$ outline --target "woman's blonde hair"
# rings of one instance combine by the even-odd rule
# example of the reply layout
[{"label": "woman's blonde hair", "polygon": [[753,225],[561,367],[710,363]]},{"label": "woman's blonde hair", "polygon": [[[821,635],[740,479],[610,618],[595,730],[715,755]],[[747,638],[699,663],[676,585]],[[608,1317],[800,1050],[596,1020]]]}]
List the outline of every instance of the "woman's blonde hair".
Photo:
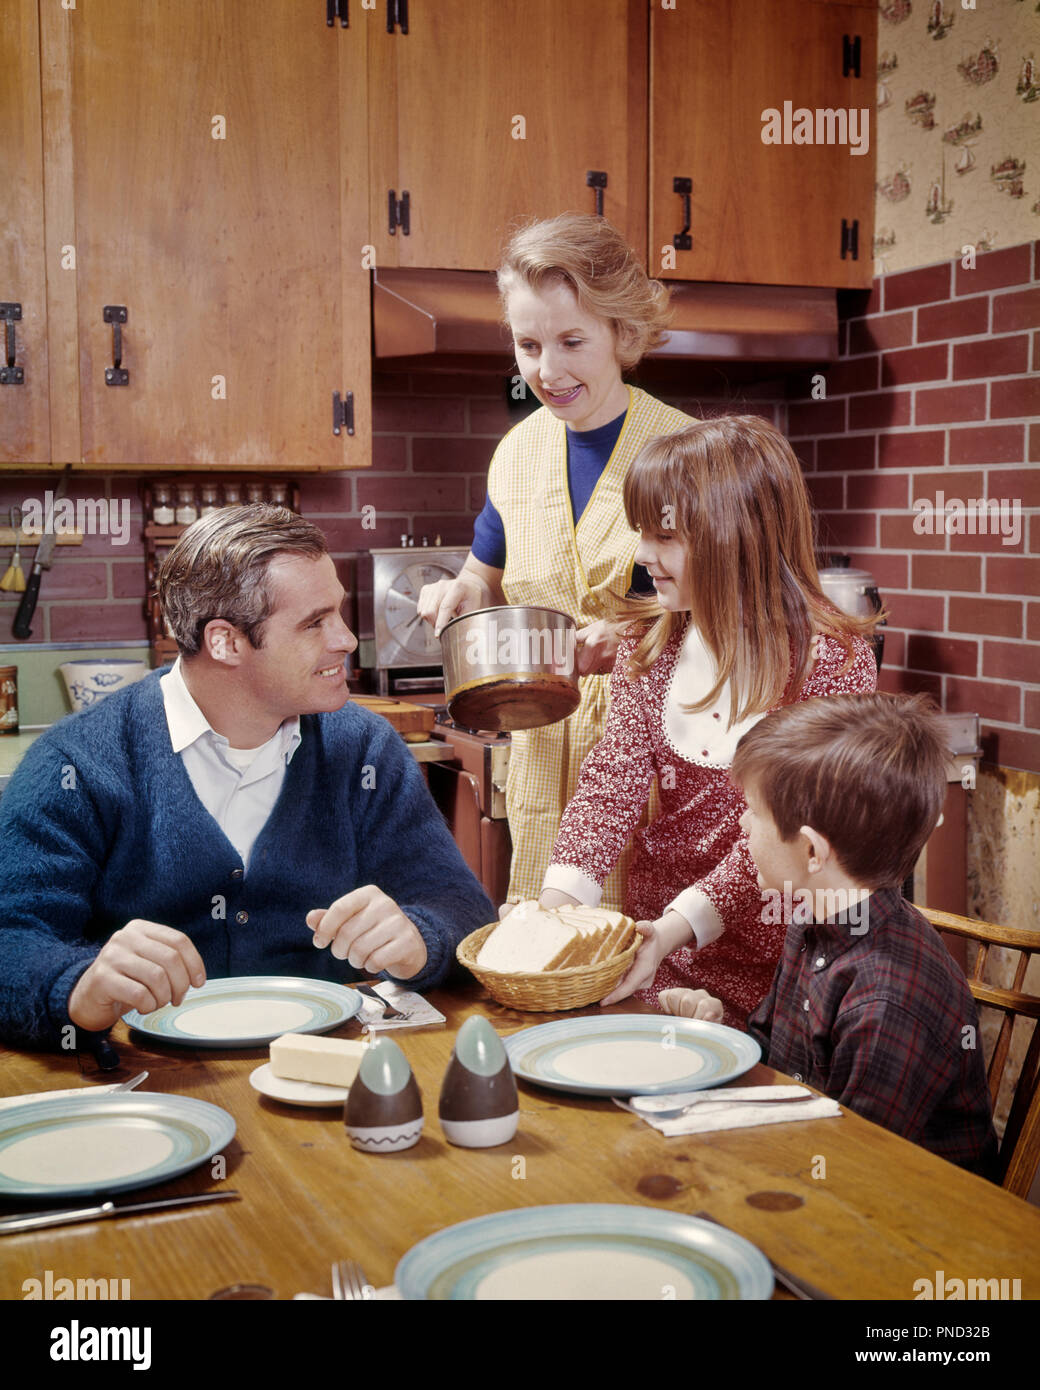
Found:
[{"label": "woman's blonde hair", "polygon": [[[716,661],[716,683],[702,700],[688,707],[691,713],[711,706],[730,682],[730,724],[780,704],[789,688],[797,692],[807,676],[816,636],[832,637],[846,648],[846,670],[854,658],[853,637],[870,634],[881,615],[858,619],[838,611],[821,592],[815,558],[812,510],[799,464],[786,438],[773,426],[758,416],[729,416],[693,424],[677,433],[649,440],[634,460],[624,482],[624,505],[630,526],[654,535],[675,535],[686,552],[685,578],[691,597],[690,617]],[[651,599],[648,623],[628,665],[632,679],[646,673],[685,619],[682,613],[663,612]]]},{"label": "woman's blonde hair", "polygon": [[633,368],[649,350],[666,341],[665,327],[670,317],[668,289],[660,283],[650,279],[634,253],[617,230],[602,217],[568,212],[551,219],[534,222],[518,230],[507,244],[496,276],[504,310],[508,294],[519,284],[536,291],[561,282],[573,289],[582,311],[608,321],[614,330],[618,359],[623,371]]}]

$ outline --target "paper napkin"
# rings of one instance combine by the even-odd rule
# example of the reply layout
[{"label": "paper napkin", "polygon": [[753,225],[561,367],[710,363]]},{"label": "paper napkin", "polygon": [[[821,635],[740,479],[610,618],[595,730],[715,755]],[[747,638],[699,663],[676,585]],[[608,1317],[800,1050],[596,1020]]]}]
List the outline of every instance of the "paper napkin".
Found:
[{"label": "paper napkin", "polygon": [[446,1023],[446,1017],[421,995],[395,983],[383,980],[373,985],[374,991],[394,1008],[409,1015],[406,1019],[387,1018],[383,1016],[381,1005],[362,993],[363,1006],[356,1018],[366,1032],[373,1036],[387,1032],[417,1030],[443,1027]]},{"label": "paper napkin", "polygon": [[[806,1088],[799,1086],[761,1086],[757,1087],[733,1087],[669,1096],[676,1104],[702,1097],[687,1114],[666,1119],[636,1111],[627,1101],[615,1098],[616,1105],[635,1114],[667,1137],[698,1134],[775,1123],[789,1123],[802,1120],[817,1120],[841,1115],[841,1108],[835,1101],[822,1097],[790,1105],[778,1104],[767,1098],[798,1097],[806,1094]],[[762,1098],[768,1102],[761,1105],[729,1103],[739,1098],[752,1099]]]}]

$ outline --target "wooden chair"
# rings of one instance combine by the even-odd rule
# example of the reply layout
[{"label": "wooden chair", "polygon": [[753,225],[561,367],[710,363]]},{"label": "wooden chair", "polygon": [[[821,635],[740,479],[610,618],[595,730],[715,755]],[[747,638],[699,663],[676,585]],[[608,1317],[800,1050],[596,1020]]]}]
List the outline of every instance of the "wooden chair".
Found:
[{"label": "wooden chair", "polygon": [[[1000,1150],[998,1175],[1005,1190],[1026,1199],[1040,1163],[1040,1023],[1040,996],[1021,992],[1032,954],[1040,954],[1040,932],[1012,929],[920,906],[921,913],[941,931],[978,944],[978,950],[967,982],[978,1005],[994,1008],[1004,1016],[987,1070],[991,1098],[995,1106],[1004,1073],[1016,1018],[1034,1019],[1031,1037],[1014,1094]],[[1019,953],[1011,989],[989,984],[983,977],[990,946],[998,946]]]}]

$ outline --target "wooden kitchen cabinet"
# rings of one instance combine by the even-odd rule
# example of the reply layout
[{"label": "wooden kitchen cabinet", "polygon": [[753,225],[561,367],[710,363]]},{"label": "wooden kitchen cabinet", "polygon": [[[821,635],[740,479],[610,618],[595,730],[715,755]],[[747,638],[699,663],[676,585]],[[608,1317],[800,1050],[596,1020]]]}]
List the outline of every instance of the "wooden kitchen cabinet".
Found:
[{"label": "wooden kitchen cabinet", "polygon": [[[871,0],[683,0],[673,8],[624,0],[531,0],[521,8],[479,0],[409,0],[407,33],[370,24],[370,169],[372,242],[381,265],[433,268],[493,269],[510,226],[527,218],[596,207],[585,177],[591,169],[608,173],[602,210],[637,248],[652,274],[674,279],[843,287],[869,285],[872,275],[876,10]],[[764,145],[762,111],[787,101],[813,110],[867,108],[868,152],[856,156],[849,145]],[[683,229],[685,204],[675,179],[690,179],[690,248],[676,250],[673,239]],[[844,74],[844,36],[859,37],[859,77]],[[526,141],[511,138],[517,116],[526,121]],[[641,152],[649,145],[648,174]],[[858,257],[850,255],[854,228]]]},{"label": "wooden kitchen cabinet", "polygon": [[[650,160],[650,272],[665,278],[746,283],[856,287],[871,285],[875,162],[876,5],[796,0],[726,0],[686,0],[674,10],[651,9]],[[763,144],[763,113],[768,107],[783,112],[785,101],[809,110],[867,109],[867,152],[855,155],[850,144]],[[689,249],[673,248],[685,222],[683,196],[675,191],[675,179],[690,179]],[[859,76],[843,74],[846,36],[859,39]],[[859,258],[842,257],[842,220],[850,234],[855,222]]]},{"label": "wooden kitchen cabinet", "polygon": [[[35,340],[36,317],[26,324],[26,386],[0,388],[7,398],[24,392],[19,415],[3,409],[0,458],[7,465],[72,462],[103,469],[335,470],[370,463],[370,278],[366,260],[366,31],[326,26],[325,7],[308,0],[254,0],[247,7],[229,0],[116,0],[66,10],[55,3],[37,4],[21,0],[0,27],[5,72],[18,74],[18,92],[5,88],[3,112],[18,133],[2,154],[4,186],[34,140],[44,159],[16,181],[14,250],[5,242],[1,298],[31,302],[33,316],[41,314],[36,247],[45,256],[47,342]],[[353,433],[333,433],[333,393],[353,393]],[[46,234],[40,236],[39,188],[46,187]],[[34,104],[32,40],[39,42]],[[122,370],[126,385],[105,384]]]},{"label": "wooden kitchen cabinet", "polygon": [[[409,0],[407,34],[369,22],[371,239],[380,265],[472,269],[495,269],[509,231],[523,221],[570,211],[595,212],[596,194],[586,181],[590,172],[606,174],[601,210],[644,257],[646,245],[646,124],[647,0],[527,0],[520,6],[493,0]],[[407,196],[409,233],[397,221],[390,233],[390,191],[397,205]]]},{"label": "wooden kitchen cabinet", "polygon": [[0,144],[0,198],[3,204],[3,225],[0,234],[0,303],[2,348],[0,392],[0,458],[18,457],[32,464],[44,464],[50,460],[50,442],[45,259],[44,254],[44,193],[42,143],[39,34],[36,0],[9,0],[0,7],[0,123],[4,136]]}]

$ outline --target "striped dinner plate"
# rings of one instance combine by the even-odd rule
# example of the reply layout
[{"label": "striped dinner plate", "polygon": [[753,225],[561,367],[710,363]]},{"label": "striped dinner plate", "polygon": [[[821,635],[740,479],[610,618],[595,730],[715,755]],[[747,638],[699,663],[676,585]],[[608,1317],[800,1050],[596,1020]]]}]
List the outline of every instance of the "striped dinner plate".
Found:
[{"label": "striped dinner plate", "polygon": [[435,1233],[410,1250],[397,1265],[394,1282],[402,1297],[411,1300],[765,1300],[773,1293],[773,1274],[768,1260],[754,1245],[724,1227],[679,1213],[633,1205],[575,1204],[514,1209],[470,1220]]},{"label": "striped dinner plate", "polygon": [[525,1029],[502,1039],[515,1075],[526,1081],[552,1089],[581,1094],[620,1097],[690,1091],[719,1086],[747,1072],[760,1059],[761,1049],[751,1036],[723,1025],[662,1014],[618,1014],[558,1020]]},{"label": "striped dinner plate", "polygon": [[78,1094],[49,1101],[40,1099],[0,1112],[0,1196],[4,1198],[56,1198],[120,1192],[170,1180],[194,1168],[222,1150],[235,1135],[235,1119],[223,1108],[195,1098],[168,1094],[131,1092],[96,1096]]},{"label": "striped dinner plate", "polygon": [[286,1032],[325,1033],[346,1022],[361,1010],[364,999],[356,990],[335,983],[301,977],[251,976],[209,980],[203,986],[189,989],[180,1005],[167,1005],[146,1015],[133,1010],[122,1017],[129,1026],[152,1038],[166,1042],[197,1047],[241,1048],[265,1045]]}]

